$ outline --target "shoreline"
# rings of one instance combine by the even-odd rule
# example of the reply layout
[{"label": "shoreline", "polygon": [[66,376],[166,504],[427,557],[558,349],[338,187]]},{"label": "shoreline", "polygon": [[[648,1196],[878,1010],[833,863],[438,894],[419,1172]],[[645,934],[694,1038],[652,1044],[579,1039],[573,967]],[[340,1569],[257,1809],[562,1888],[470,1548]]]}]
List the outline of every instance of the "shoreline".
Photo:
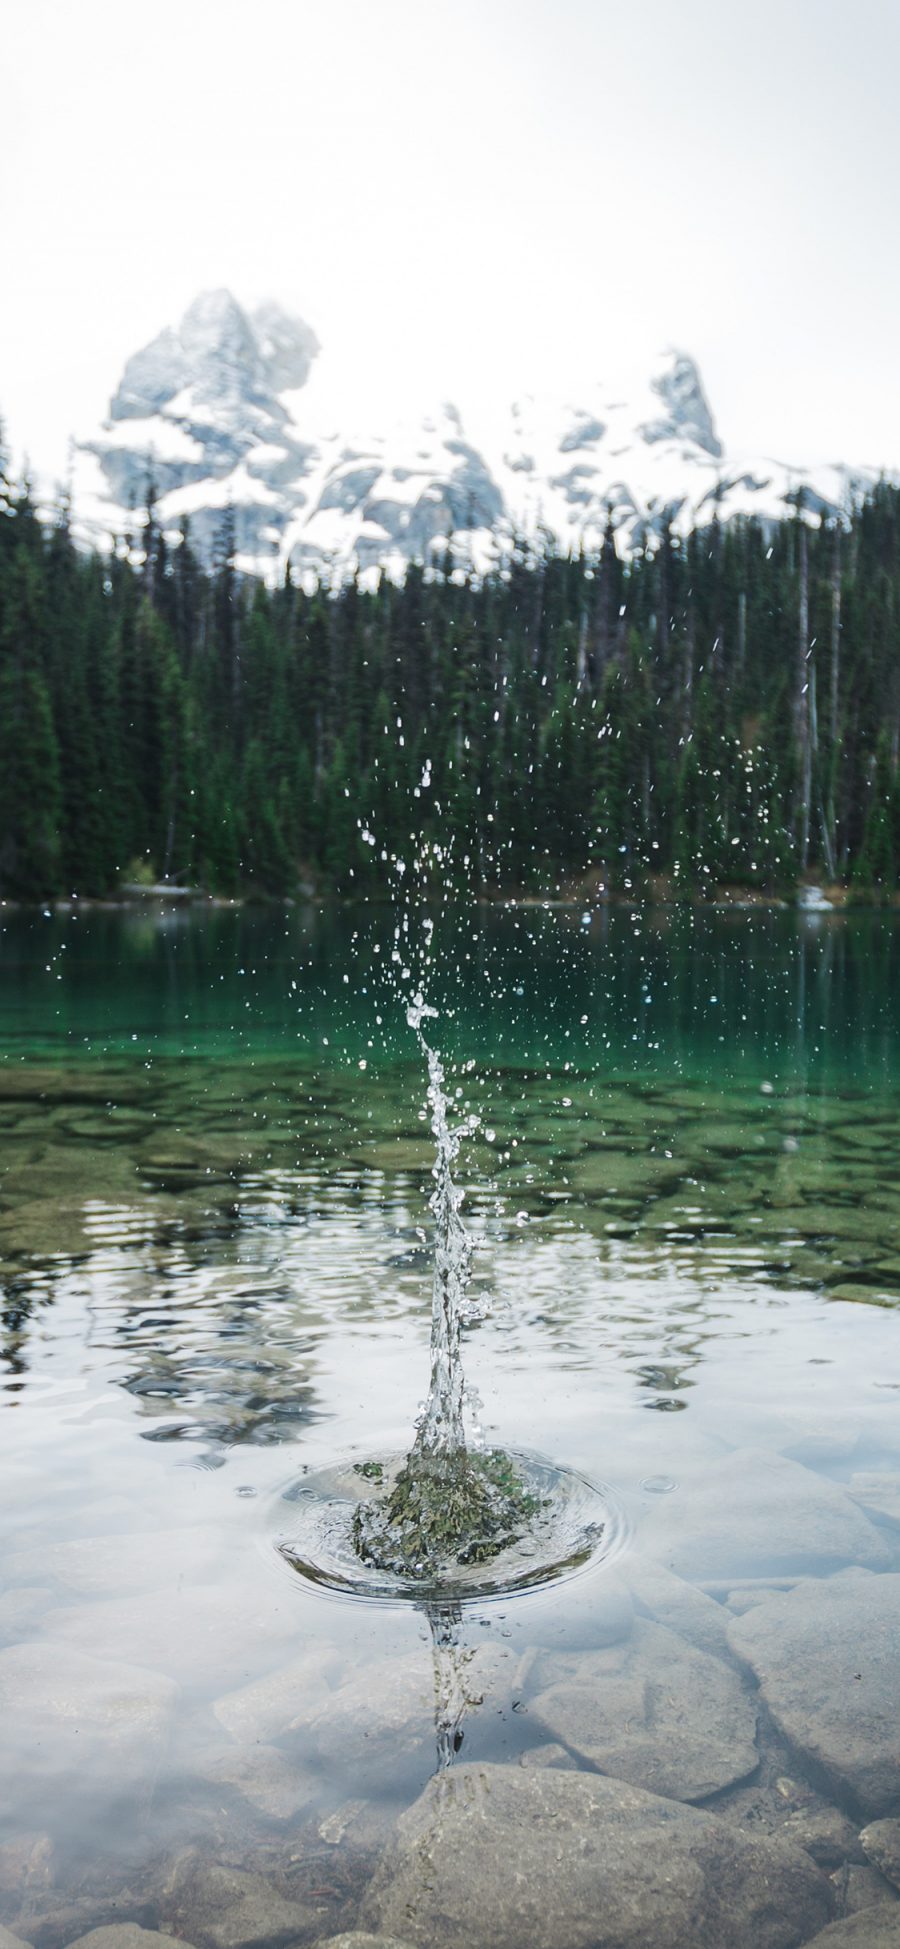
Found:
[{"label": "shoreline", "polygon": [[[789,890],[772,891],[718,886],[706,897],[654,886],[622,890],[583,884],[569,891],[546,894],[519,891],[467,894],[461,890],[458,901],[474,900],[478,906],[500,909],[583,911],[592,917],[605,910],[634,907],[670,911],[687,909],[724,912],[785,911],[811,916],[833,916],[866,911],[887,913],[900,911],[900,890],[880,895],[839,884],[804,882]],[[146,887],[132,884],[106,896],[54,896],[32,901],[0,896],[0,913],[51,913],[57,916],[79,913],[129,913],[165,908],[225,912],[303,907],[390,906],[390,897],[363,893],[349,894],[305,886],[291,895],[273,895],[251,890],[234,896],[219,895],[202,888],[155,883]]]}]

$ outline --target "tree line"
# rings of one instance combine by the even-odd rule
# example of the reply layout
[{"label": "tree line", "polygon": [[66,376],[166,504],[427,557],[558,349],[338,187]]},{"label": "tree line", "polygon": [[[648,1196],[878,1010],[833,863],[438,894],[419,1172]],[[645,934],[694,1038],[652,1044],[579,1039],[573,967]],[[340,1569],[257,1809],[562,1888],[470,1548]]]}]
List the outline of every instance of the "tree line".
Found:
[{"label": "tree line", "polygon": [[200,566],[187,529],[172,547],[149,507],[136,546],[103,556],[75,546],[65,504],[50,523],[40,521],[30,492],[0,468],[0,895],[12,899],[108,895],[131,877],[160,878],[228,894],[287,895],[306,885],[342,893],[379,891],[392,856],[403,858],[424,839],[442,849],[444,875],[483,892],[548,889],[589,872],[612,889],[665,888],[695,897],[721,886],[778,890],[811,874],[888,898],[900,870],[900,491],[881,483],[846,522],[809,520],[804,509],[770,529],[748,519],[712,523],[682,539],[667,529],[627,563],[617,557],[611,526],[599,551],[564,557],[550,542],[517,544],[487,577],[466,573],[451,554],[428,570],[411,565],[402,584],[305,589],[287,575],[278,588],[237,574],[228,516],[213,568]]}]

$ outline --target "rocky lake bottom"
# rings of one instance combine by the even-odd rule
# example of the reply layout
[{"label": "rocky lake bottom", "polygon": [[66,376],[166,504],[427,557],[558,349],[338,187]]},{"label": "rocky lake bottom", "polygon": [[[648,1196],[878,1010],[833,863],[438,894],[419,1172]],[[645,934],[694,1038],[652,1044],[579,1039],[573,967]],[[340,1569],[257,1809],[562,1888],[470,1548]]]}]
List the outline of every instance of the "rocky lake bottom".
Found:
[{"label": "rocky lake bottom", "polygon": [[[237,922],[205,960],[195,933],[143,935],[139,954],[103,923],[91,953],[56,921],[8,929],[0,1095],[0,1794],[0,1949],[163,1949],[159,1937],[206,1949],[338,1944],[481,1949],[881,1949],[900,1944],[900,1059],[893,923],[825,922],[711,922],[680,945],[624,926],[614,942],[549,918],[525,952],[501,923],[487,1019],[465,992],[453,1025],[461,1112],[483,1080],[463,1177],[477,1251],[465,1356],[474,1428],[578,1471],[607,1498],[609,1548],[550,1586],[456,1603],[371,1601],[316,1586],[280,1550],[306,1475],[404,1448],[427,1381],[430,1145],[414,1051],[383,1052],[351,930],[290,987],[299,944]],[[530,957],[540,962],[535,994],[515,994]]]}]

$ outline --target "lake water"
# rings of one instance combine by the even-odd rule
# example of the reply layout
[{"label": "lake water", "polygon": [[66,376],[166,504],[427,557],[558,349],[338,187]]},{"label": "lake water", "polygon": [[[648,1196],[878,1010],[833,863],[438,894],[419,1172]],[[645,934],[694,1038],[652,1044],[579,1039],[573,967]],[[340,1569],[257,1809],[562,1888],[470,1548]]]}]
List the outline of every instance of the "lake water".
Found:
[{"label": "lake water", "polygon": [[10,914],[0,926],[0,1276],[2,1283],[0,1722],[5,1813],[0,1844],[0,1921],[37,1949],[62,1949],[98,1926],[136,1924],[208,1949],[320,1942],[359,1927],[405,1942],[516,1949],[790,1949],[846,1915],[854,1944],[900,1941],[900,1718],[900,929],[891,916],[518,908],[439,916],[428,988],[456,1102],[482,1120],[463,1156],[477,1311],[464,1336],[471,1419],[488,1440],[564,1463],[605,1496],[606,1539],[592,1565],[546,1588],[450,1608],[343,1597],[296,1573],[286,1552],[306,1476],[408,1446],[428,1371],[430,1142],[423,1068],[390,978],[393,923],[389,909]]}]

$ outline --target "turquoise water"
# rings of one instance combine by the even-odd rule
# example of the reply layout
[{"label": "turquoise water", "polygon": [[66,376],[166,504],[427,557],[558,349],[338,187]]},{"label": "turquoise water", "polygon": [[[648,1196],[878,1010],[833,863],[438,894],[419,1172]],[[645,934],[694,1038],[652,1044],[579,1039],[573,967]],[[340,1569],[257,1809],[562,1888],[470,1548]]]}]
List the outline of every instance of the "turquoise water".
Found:
[{"label": "turquoise water", "polygon": [[[599,1771],[707,1808],[730,1830],[745,1820],[773,1833],[799,1806],[770,1783],[823,1798],[823,1773],[762,1714],[756,1771],[688,1787],[660,1766],[686,1736],[663,1722],[639,1744],[583,1751],[540,1700],[607,1641],[610,1591],[700,1653],[699,1597],[728,1625],[746,1603],[820,1579],[824,1611],[842,1576],[900,1572],[900,1185],[900,932],[890,916],[518,908],[437,915],[428,986],[457,1107],[481,1120],[461,1159],[475,1249],[474,1314],[464,1334],[470,1422],[494,1440],[571,1467],[605,1494],[616,1551],[586,1574],[539,1593],[465,1607],[448,1623],[416,1607],[343,1600],[294,1574],[284,1550],[305,1474],[404,1449],[428,1379],[430,1145],[422,1068],[397,991],[390,909],[9,914],[0,929],[0,1278],[2,1282],[0,1698],[13,1809],[0,1850],[0,1918],[38,1949],[60,1949],[91,1927],[124,1915],[209,1949],[228,1949],[202,1875],[222,1862],[304,1907],[305,1918],[227,1940],[319,1940],[358,1923],[392,1823],[445,1760]],[[834,1777],[824,1795],[860,1823],[867,1810]],[[722,1523],[709,1516],[708,1488],[721,1478]],[[758,1681],[728,1654],[749,1699]]]},{"label": "turquoise water", "polygon": [[[900,1067],[900,927],[893,916],[655,909],[580,911],[524,907],[450,912],[438,917],[430,991],[441,1011],[452,1010],[449,1038],[456,1052],[493,1067],[571,1060],[580,1071],[710,1074],[711,1084],[755,1074],[888,1085]],[[9,914],[0,921],[0,1029],[5,1057],[72,1054],[233,1057],[248,1052],[306,1059],[327,1068],[372,1049],[399,1061],[411,1061],[408,1035],[396,1006],[377,1026],[378,1004],[393,999],[382,977],[392,942],[394,911],[376,906],[367,909],[217,910]]]}]

